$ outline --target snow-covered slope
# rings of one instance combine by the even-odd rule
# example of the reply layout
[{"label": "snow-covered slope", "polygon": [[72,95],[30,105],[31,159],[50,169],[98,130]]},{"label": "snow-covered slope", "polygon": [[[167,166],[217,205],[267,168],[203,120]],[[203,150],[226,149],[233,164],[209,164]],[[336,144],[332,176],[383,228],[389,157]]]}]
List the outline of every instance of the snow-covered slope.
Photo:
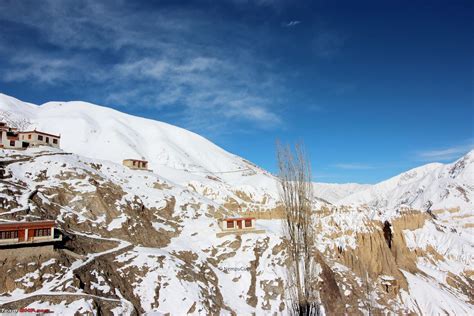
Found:
[{"label": "snow-covered slope", "polygon": [[318,197],[322,198],[327,201],[331,203],[335,203],[340,200],[350,195],[367,189],[372,186],[368,184],[348,183],[344,184],[328,183],[314,183],[314,194]]},{"label": "snow-covered slope", "polygon": [[24,102],[0,93],[0,111],[7,112],[18,120],[26,119],[30,122],[29,127],[61,135],[61,147],[66,151],[97,159],[107,160],[118,163],[127,158],[144,159],[149,161],[150,168],[159,174],[183,185],[187,185],[191,182],[198,182],[207,186],[217,185],[211,178],[254,197],[262,199],[268,194],[277,197],[277,183],[272,175],[242,158],[228,152],[199,135],[181,128],[165,123],[130,115],[105,107],[80,101],[66,102],[49,102],[39,106]]},{"label": "snow-covered slope", "polygon": [[[278,187],[274,177],[269,173],[240,157],[228,152],[202,137],[184,129],[161,122],[133,116],[108,108],[84,102],[49,102],[39,106],[24,102],[0,93],[0,111],[5,111],[20,119],[28,119],[31,127],[62,135],[61,147],[66,151],[97,159],[101,159],[119,163],[125,158],[144,158],[149,160],[151,168],[161,175],[183,185],[191,185],[196,188],[201,187],[203,191],[211,187],[218,191],[217,186],[226,185],[236,191],[242,191],[256,199],[262,200],[267,194],[277,199]],[[416,208],[431,209],[450,207],[473,208],[473,156],[472,152],[458,162],[449,165],[437,164],[429,164],[409,171],[375,185],[314,183],[315,196],[334,204],[345,205],[350,204],[354,205],[367,204],[376,208],[394,209],[404,205]]]},{"label": "snow-covered slope", "polygon": [[434,210],[438,209],[459,208],[462,210],[474,210],[474,149],[458,160],[450,164],[432,163],[410,170],[399,175],[377,184],[363,191],[357,192],[345,198],[338,201],[338,205],[356,205],[365,204],[376,208],[393,210],[405,206],[417,209]]},{"label": "snow-covered slope", "polygon": [[[57,252],[19,261],[11,258],[0,266],[0,308],[43,307],[68,313],[103,310],[110,310],[117,315],[133,315],[145,313],[208,314],[286,314],[285,259],[278,208],[277,181],[272,175],[241,158],[229,153],[194,133],[163,123],[131,116],[106,108],[83,102],[51,103],[37,106],[0,94],[0,110],[30,121],[31,127],[61,134],[64,151],[50,148],[35,148],[24,151],[0,150],[0,169],[5,176],[0,181],[0,221],[54,218],[62,232],[68,237]],[[376,185],[314,183],[316,196],[340,206],[314,204],[318,230],[317,239],[321,302],[329,315],[378,313],[405,314],[472,314],[473,227],[473,151],[453,164],[431,164],[414,169]],[[265,230],[263,234],[217,237],[217,219],[249,211],[260,216],[257,226]],[[132,171],[118,163],[124,158],[143,157],[149,160],[154,172]],[[398,208],[403,205],[418,208],[431,206],[432,213]],[[460,210],[435,210],[459,206]],[[387,226],[392,233],[386,236]]]},{"label": "snow-covered slope", "polygon": [[[206,182],[206,176],[217,177],[221,180],[242,191],[263,191],[273,195],[277,195],[277,186],[273,176],[244,159],[226,151],[204,138],[187,130],[165,123],[133,116],[108,108],[85,102],[49,102],[39,106],[24,102],[0,93],[0,111],[7,111],[18,120],[26,118],[30,123],[30,127],[62,135],[61,147],[66,151],[93,158],[107,160],[119,163],[125,158],[149,159],[151,168],[160,174],[182,184],[187,184],[191,180]],[[316,196],[333,203],[355,192],[365,189],[369,185],[351,184],[338,184],[316,183],[314,187]]]},{"label": "snow-covered slope", "polygon": [[65,150],[89,157],[107,160],[120,163],[125,158],[148,159],[152,169],[159,169],[163,166],[191,171],[199,174],[207,173],[252,172],[258,170],[261,174],[263,171],[239,157],[224,150],[201,136],[184,129],[158,121],[133,116],[108,108],[89,103],[76,101],[70,102],[49,102],[39,106],[24,102],[0,93],[0,111],[7,111],[21,118],[28,118],[31,123],[30,127],[54,133],[61,134],[61,147]]},{"label": "snow-covered slope", "polygon": [[[5,258],[0,251],[0,309],[49,308],[57,314],[99,314],[103,310],[115,315],[165,314],[190,315],[287,315],[286,259],[280,218],[259,219],[256,226],[265,232],[218,237],[218,218],[229,215],[222,198],[225,192],[212,196],[190,186],[183,186],[155,173],[135,171],[109,161],[89,158],[49,148],[35,148],[24,151],[0,150],[0,171],[7,176],[0,179],[0,221],[54,219],[65,237],[55,252],[37,249],[25,257],[17,257],[9,252]],[[373,314],[472,315],[472,276],[474,257],[472,243],[473,216],[455,211],[434,212],[437,218],[420,211],[384,212],[364,208],[332,207],[316,209],[318,280],[318,288],[326,315],[366,315],[370,310]],[[389,221],[393,232],[391,242],[387,242],[383,229]],[[256,200],[247,202],[257,206]]]}]

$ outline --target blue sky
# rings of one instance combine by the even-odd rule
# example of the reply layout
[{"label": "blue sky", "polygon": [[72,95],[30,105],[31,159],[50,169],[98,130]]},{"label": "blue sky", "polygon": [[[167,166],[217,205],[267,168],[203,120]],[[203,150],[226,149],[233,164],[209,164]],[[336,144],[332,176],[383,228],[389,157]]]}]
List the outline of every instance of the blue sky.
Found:
[{"label": "blue sky", "polygon": [[139,4],[123,1],[14,1],[2,0],[0,6],[0,92],[37,104],[52,100],[83,100],[111,107],[126,112],[175,124],[199,133],[221,146],[270,170],[275,171],[275,141],[304,142],[311,157],[315,180],[327,182],[351,182],[374,183],[416,166],[433,161],[453,161],[474,146],[473,63],[473,1],[324,1],[246,0],[210,1],[143,1]]}]

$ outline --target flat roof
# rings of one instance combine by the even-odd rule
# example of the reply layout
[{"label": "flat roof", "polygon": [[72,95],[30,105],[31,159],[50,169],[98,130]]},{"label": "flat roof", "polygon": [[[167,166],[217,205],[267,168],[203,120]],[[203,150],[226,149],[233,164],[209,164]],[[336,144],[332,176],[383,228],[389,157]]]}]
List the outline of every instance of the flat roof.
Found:
[{"label": "flat roof", "polygon": [[52,220],[43,220],[41,221],[16,221],[4,222],[0,222],[0,230],[2,230],[6,229],[11,230],[25,228],[49,228],[54,226],[56,221]]},{"label": "flat roof", "polygon": [[241,218],[226,218],[220,219],[224,221],[240,220],[253,220],[257,218],[253,217],[243,217]]},{"label": "flat roof", "polygon": [[53,137],[60,138],[62,137],[60,135],[56,135],[43,132],[35,130],[33,131],[22,131],[18,133],[23,134],[28,134],[33,133],[40,134]]},{"label": "flat roof", "polygon": [[149,162],[145,160],[133,159],[125,159],[122,161],[135,161],[148,163]]}]

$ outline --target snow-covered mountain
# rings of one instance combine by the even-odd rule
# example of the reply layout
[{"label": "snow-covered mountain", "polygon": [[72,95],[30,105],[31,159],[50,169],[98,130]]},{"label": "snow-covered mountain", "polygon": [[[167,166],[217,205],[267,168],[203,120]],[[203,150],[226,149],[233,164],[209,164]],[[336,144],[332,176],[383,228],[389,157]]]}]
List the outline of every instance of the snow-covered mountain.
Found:
[{"label": "snow-covered mountain", "polygon": [[[54,219],[66,238],[54,253],[37,253],[21,259],[10,256],[0,260],[0,309],[47,308],[66,314],[80,313],[125,315],[152,314],[288,314],[284,269],[286,261],[275,177],[244,159],[229,153],[196,134],[167,124],[135,117],[85,102],[55,102],[37,106],[0,94],[0,110],[37,128],[62,135],[62,149],[32,148],[24,151],[0,150],[0,221]],[[472,245],[473,152],[451,164],[429,164],[375,185],[314,183],[315,195],[335,205],[318,202],[314,205],[317,230],[317,259],[320,270],[318,286],[322,305],[328,315],[366,315],[369,311],[378,314],[468,315],[474,311],[472,288],[474,255]],[[218,237],[218,218],[249,212],[258,218],[257,226],[265,233]],[[147,158],[155,172],[129,170],[120,164],[122,158]],[[399,207],[406,206],[421,208],[431,203],[431,213]]]},{"label": "snow-covered mountain", "polygon": [[191,185],[197,190],[206,188],[206,192],[210,195],[220,194],[224,190],[242,191],[256,199],[276,198],[278,190],[275,178],[269,173],[248,161],[224,150],[203,137],[187,130],[165,123],[130,115],[105,107],[85,102],[76,101],[68,102],[50,102],[40,105],[23,102],[17,99],[0,93],[0,110],[9,115],[12,120],[28,120],[30,129],[34,128],[52,133],[61,135],[61,149],[88,157],[121,163],[123,159],[145,159],[149,161],[150,168],[162,176],[182,185]]},{"label": "snow-covered mountain", "polygon": [[458,208],[465,210],[474,211],[474,149],[460,159],[452,163],[447,164],[435,163],[428,164],[408,171],[372,186],[365,190],[357,192],[337,201],[338,205],[358,205],[365,204],[371,207],[387,210],[393,210],[402,207],[407,207],[424,210],[433,210]]},{"label": "snow-covered mountain", "polygon": [[[149,160],[151,168],[161,175],[186,186],[193,181],[210,184],[209,178],[217,179],[234,189],[262,197],[267,194],[276,198],[278,192],[276,180],[272,175],[252,163],[217,146],[205,138],[187,130],[165,123],[130,115],[105,107],[80,101],[64,102],[50,102],[37,106],[0,93],[0,111],[7,112],[18,120],[27,120],[31,128],[35,128],[62,135],[61,146],[64,150],[85,156],[119,163],[126,158],[142,158]],[[450,208],[455,207],[474,209],[473,152],[454,163],[446,165],[435,163],[416,168],[375,185],[369,185],[353,183],[343,184],[315,183],[314,188],[316,196],[333,204],[344,205],[359,205],[363,204],[384,209],[395,209],[402,206],[424,209]]]},{"label": "snow-covered mountain", "polygon": [[144,158],[150,161],[151,167],[157,169],[166,166],[176,169],[184,169],[200,173],[216,173],[252,169],[256,168],[236,155],[231,154],[204,138],[187,130],[161,122],[129,115],[112,109],[85,102],[49,102],[38,106],[15,99],[0,93],[0,110],[9,112],[21,118],[26,118],[31,122],[30,127],[62,135],[61,144],[65,150],[89,157],[107,160],[120,163],[125,158]]},{"label": "snow-covered mountain", "polygon": [[350,195],[367,189],[373,186],[369,184],[349,183],[342,184],[332,183],[314,183],[314,194],[318,197],[322,198],[327,201],[333,204],[342,199]]}]

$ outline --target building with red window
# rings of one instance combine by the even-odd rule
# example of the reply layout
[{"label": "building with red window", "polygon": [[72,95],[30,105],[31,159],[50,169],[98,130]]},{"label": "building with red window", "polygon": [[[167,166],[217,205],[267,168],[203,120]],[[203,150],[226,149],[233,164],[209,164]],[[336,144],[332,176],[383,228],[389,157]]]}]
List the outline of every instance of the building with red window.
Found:
[{"label": "building with red window", "polygon": [[127,167],[131,169],[138,170],[143,170],[152,171],[148,169],[148,161],[144,160],[132,159],[125,159],[122,164]]},{"label": "building with red window", "polygon": [[13,149],[25,149],[29,147],[45,146],[49,146],[57,148],[61,147],[60,146],[60,135],[55,135],[35,130],[31,131],[20,131],[16,128],[10,127],[4,122],[0,122],[0,148]]},{"label": "building with red window", "polygon": [[55,228],[55,221],[49,220],[44,220],[42,221],[18,222],[0,222],[0,246],[7,246],[49,243],[63,240]]},{"label": "building with red window", "polygon": [[222,232],[217,233],[218,238],[219,237],[230,234],[256,233],[263,233],[265,230],[256,230],[256,219],[252,217],[246,217],[244,218],[224,218],[219,220],[219,227],[221,228]]},{"label": "building with red window", "polygon": [[31,131],[25,131],[19,132],[19,136],[21,141],[26,142],[32,147],[43,146],[49,146],[57,148],[61,147],[60,146],[60,141],[61,135],[55,135],[39,131],[35,130]]},{"label": "building with red window", "polygon": [[6,123],[2,122],[0,122],[0,148],[13,149],[24,149],[28,147],[28,143],[21,141],[19,137],[19,133],[17,129],[15,128],[9,127]]}]

